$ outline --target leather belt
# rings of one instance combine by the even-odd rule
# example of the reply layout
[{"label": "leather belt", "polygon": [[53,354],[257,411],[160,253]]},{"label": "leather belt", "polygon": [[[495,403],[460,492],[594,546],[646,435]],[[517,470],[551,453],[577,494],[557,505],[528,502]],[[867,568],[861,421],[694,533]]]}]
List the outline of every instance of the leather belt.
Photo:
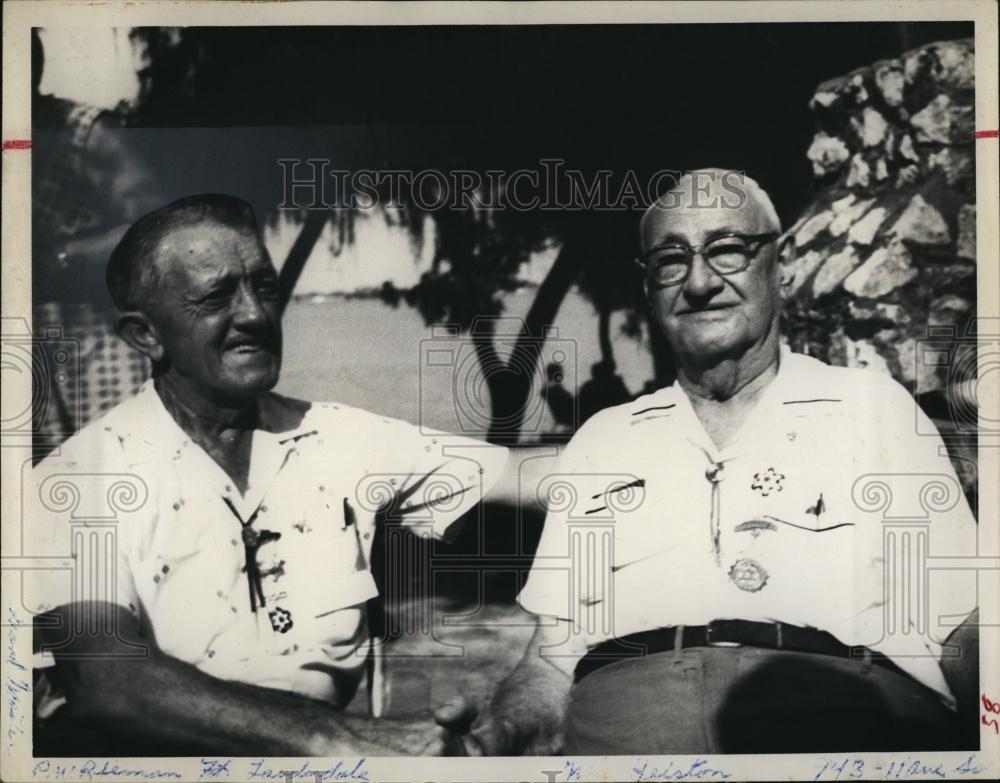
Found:
[{"label": "leather belt", "polygon": [[841,658],[864,660],[910,677],[886,656],[865,647],[853,647],[844,644],[831,634],[814,629],[778,623],[767,623],[738,620],[715,620],[704,626],[690,626],[670,627],[635,633],[609,640],[596,646],[580,659],[574,671],[574,682],[578,682],[585,676],[608,664],[652,654],[697,647],[750,647],[826,655]]}]

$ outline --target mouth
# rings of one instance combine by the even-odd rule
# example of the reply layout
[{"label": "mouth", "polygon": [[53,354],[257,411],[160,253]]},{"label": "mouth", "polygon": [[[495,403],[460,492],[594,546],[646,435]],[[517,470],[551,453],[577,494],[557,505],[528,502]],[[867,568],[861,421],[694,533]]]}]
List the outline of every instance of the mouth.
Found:
[{"label": "mouth", "polygon": [[241,355],[252,355],[266,351],[270,352],[269,346],[262,342],[255,340],[243,339],[245,340],[236,340],[232,342],[224,348],[225,352]]},{"label": "mouth", "polygon": [[710,305],[702,308],[681,310],[677,312],[677,315],[682,316],[692,315],[696,316],[700,315],[713,313],[732,309],[735,305],[723,304],[716,305]]}]

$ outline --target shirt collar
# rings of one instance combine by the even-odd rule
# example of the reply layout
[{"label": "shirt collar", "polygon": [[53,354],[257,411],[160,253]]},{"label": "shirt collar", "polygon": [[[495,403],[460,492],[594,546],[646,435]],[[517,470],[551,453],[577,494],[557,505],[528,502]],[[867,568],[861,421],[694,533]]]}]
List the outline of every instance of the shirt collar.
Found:
[{"label": "shirt collar", "polygon": [[[258,420],[255,432],[266,433],[280,443],[292,443],[314,434],[315,430],[310,425],[308,414],[312,404],[273,393],[268,393],[258,398]],[[165,407],[156,390],[152,379],[147,379],[133,398],[131,409],[128,413],[130,419],[145,422],[140,435],[148,434],[153,437],[142,437],[148,444],[159,448],[175,445],[183,441],[190,440],[188,436]]]},{"label": "shirt collar", "polygon": [[785,346],[782,346],[778,374],[772,382],[768,397],[768,403],[772,405],[790,405],[798,403],[823,402],[837,403],[841,402],[839,393],[831,390],[820,375],[829,367],[822,362],[805,354],[795,353]]},{"label": "shirt collar", "polygon": [[[254,430],[250,477],[251,488],[246,498],[240,499],[239,493],[228,489],[225,494],[231,494],[244,505],[263,493],[281,468],[291,451],[298,448],[301,443],[314,439],[318,433],[309,418],[310,404],[269,392],[258,400],[258,425]],[[226,476],[208,454],[190,438],[165,407],[156,390],[152,378],[144,383],[131,402],[127,415],[126,426],[132,429],[131,438],[146,454],[137,461],[182,460],[187,452],[200,464],[202,457],[216,468],[219,476]],[[223,490],[231,484],[228,480],[221,479]]]},{"label": "shirt collar", "polygon": [[[786,346],[782,345],[779,352],[779,361],[777,373],[761,395],[758,404],[777,405],[793,402],[802,402],[815,399],[817,395],[816,371],[826,365],[811,357],[793,352]],[[680,397],[688,397],[678,380],[650,396],[656,405],[670,404],[678,402]]]},{"label": "shirt collar", "polygon": [[773,423],[776,412],[790,402],[803,401],[816,398],[815,365],[823,366],[814,359],[793,353],[783,344],[779,351],[779,362],[776,374],[764,390],[731,441],[721,450],[716,447],[698,418],[690,399],[678,380],[654,396],[654,405],[676,405],[682,422],[686,420],[687,434],[692,443],[702,449],[710,459],[726,459],[742,449],[748,438],[752,438],[761,426],[768,428]]}]

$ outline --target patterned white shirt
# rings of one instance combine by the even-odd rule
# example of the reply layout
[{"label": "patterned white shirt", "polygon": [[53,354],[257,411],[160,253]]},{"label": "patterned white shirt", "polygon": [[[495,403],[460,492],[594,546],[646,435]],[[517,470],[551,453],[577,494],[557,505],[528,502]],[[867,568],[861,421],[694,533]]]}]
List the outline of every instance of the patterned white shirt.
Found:
[{"label": "patterned white shirt", "polygon": [[951,701],[939,665],[944,637],[977,605],[974,571],[934,568],[939,559],[975,556],[977,526],[938,433],[910,395],[888,376],[869,370],[837,368],[783,349],[777,374],[730,442],[720,450],[704,430],[686,394],[678,384],[602,412],[587,421],[561,455],[559,474],[549,478],[549,512],[534,564],[518,602],[531,613],[569,620],[578,629],[558,652],[565,665],[602,640],[660,627],[704,625],[715,619],[779,622],[825,630],[847,645],[864,645],[891,656],[896,664]]},{"label": "patterned white shirt", "polygon": [[[425,432],[410,424],[342,405],[302,402],[271,393],[259,399],[260,427],[253,434],[248,490],[242,496],[226,473],[177,425],[148,381],[139,393],[78,433],[34,470],[38,504],[29,514],[33,555],[47,558],[48,568],[27,572],[24,587],[27,608],[37,613],[83,600],[111,601],[134,612],[153,633],[161,650],[220,678],[293,691],[342,704],[351,698],[361,677],[369,645],[364,602],[378,594],[369,566],[377,511],[391,505],[389,516],[424,536],[438,536],[479,501],[503,470],[508,450],[458,436]],[[256,537],[260,595],[246,571],[246,541]]]}]

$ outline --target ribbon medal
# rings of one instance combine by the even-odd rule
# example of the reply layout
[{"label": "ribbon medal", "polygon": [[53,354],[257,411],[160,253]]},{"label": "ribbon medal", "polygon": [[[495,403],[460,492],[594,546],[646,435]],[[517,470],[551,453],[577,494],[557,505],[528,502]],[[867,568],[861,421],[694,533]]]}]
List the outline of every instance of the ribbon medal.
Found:
[{"label": "ribbon medal", "polygon": [[766,570],[757,562],[748,558],[742,558],[733,563],[729,571],[729,577],[739,589],[749,592],[758,592],[766,585],[769,576]]}]

